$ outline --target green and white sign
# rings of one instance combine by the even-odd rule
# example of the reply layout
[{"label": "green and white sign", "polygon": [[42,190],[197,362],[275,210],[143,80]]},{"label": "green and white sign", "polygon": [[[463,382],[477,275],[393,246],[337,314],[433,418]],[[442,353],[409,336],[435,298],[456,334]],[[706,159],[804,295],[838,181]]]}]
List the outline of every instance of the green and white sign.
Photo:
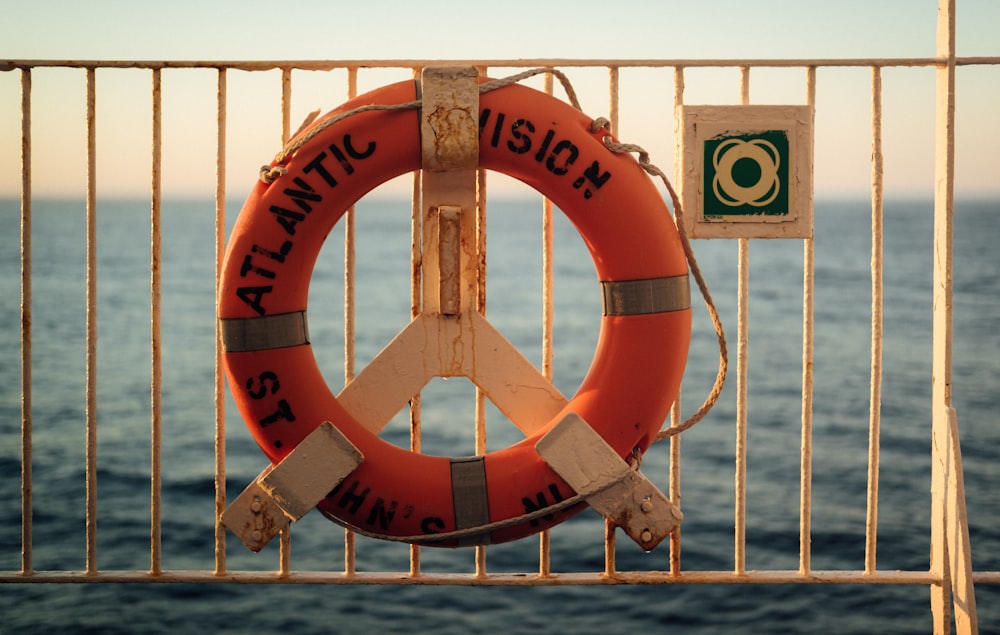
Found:
[{"label": "green and white sign", "polygon": [[704,142],[704,156],[712,159],[704,163],[704,214],[709,217],[735,215],[758,215],[788,216],[788,164],[789,160],[787,131],[781,130],[771,130],[752,134],[722,135]]},{"label": "green and white sign", "polygon": [[684,177],[681,183],[681,197],[689,236],[696,238],[731,237],[810,237],[812,233],[812,109],[805,106],[686,106],[681,109],[683,124],[680,151]]}]

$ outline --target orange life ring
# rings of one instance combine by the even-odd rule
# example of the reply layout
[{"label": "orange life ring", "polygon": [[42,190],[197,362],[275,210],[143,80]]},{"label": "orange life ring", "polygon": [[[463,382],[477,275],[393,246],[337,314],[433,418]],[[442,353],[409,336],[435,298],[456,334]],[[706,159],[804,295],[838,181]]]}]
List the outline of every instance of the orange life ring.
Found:
[{"label": "orange life ring", "polygon": [[[675,225],[657,188],[630,155],[613,153],[603,144],[604,131],[590,131],[591,118],[545,93],[519,85],[508,85],[480,95],[480,166],[518,178],[550,198],[575,225],[590,250],[605,295],[604,312],[592,367],[564,410],[537,433],[509,447],[469,460],[419,454],[396,446],[371,433],[349,415],[322,379],[305,330],[308,284],[323,241],[347,209],[378,184],[421,167],[419,114],[415,109],[361,112],[327,127],[297,150],[285,165],[288,172],[272,184],[257,183],[240,213],[227,246],[217,307],[223,330],[223,364],[234,400],[254,438],[271,461],[277,463],[323,421],[330,421],[363,452],[364,462],[317,506],[324,515],[369,532],[390,536],[427,535],[428,544],[457,545],[455,541],[433,542],[433,535],[461,529],[453,484],[472,490],[476,505],[487,507],[490,523],[511,519],[570,498],[575,493],[535,452],[536,441],[569,411],[579,414],[624,458],[646,449],[666,418],[679,389],[690,340],[691,317],[687,264]],[[544,517],[474,536],[473,544],[499,543],[520,538],[555,525],[586,507],[578,505]],[[380,88],[345,103],[327,117],[369,104],[395,104],[417,99],[416,81],[405,81]]]}]

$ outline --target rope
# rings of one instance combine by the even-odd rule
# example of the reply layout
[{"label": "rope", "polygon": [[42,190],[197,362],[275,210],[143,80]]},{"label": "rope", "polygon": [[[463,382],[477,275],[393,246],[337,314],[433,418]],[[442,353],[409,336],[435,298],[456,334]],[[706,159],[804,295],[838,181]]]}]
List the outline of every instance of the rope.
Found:
[{"label": "rope", "polygon": [[[287,172],[283,165],[296,151],[327,128],[345,119],[365,112],[380,111],[393,111],[417,109],[421,106],[421,99],[395,104],[375,104],[367,105],[343,112],[323,120],[304,134],[300,134],[319,116],[319,110],[309,114],[289,141],[274,158],[273,165],[260,166],[259,179],[268,185]],[[501,88],[540,74],[549,73],[557,78],[564,89],[570,102],[575,108],[580,109],[579,101],[567,75],[556,69],[543,67],[529,70],[503,78],[483,83],[479,87],[480,94]]]},{"label": "rope", "polygon": [[337,114],[318,123],[304,134],[300,134],[302,128],[307,126],[316,118],[312,112],[305,120],[297,133],[274,158],[274,165],[265,165],[260,168],[260,180],[268,184],[272,183],[281,176],[287,173],[287,169],[282,165],[300,148],[318,135],[328,127],[348,118],[365,112],[378,111],[392,111],[412,109],[420,107],[420,100],[416,100],[397,104],[374,104],[363,106]]},{"label": "rope", "polygon": [[[683,210],[676,192],[664,172],[650,161],[649,153],[638,145],[617,142],[608,134],[603,136],[603,143],[613,153],[636,153],[638,163],[647,173],[660,179],[664,185],[670,197],[674,213],[674,218],[685,255],[693,276],[703,297],[719,343],[720,354],[718,371],[713,387],[698,410],[681,424],[663,429],[654,438],[654,443],[681,433],[690,428],[707,415],[717,401],[722,391],[728,371],[728,355],[727,344],[722,323],[684,228],[683,219]],[[265,165],[260,168],[260,179],[268,185],[288,171],[282,166],[295,152],[328,127],[349,117],[371,111],[394,111],[416,109],[422,105],[420,99],[396,104],[370,104],[337,114],[321,121],[308,130],[303,132],[318,116],[319,110],[309,114],[288,143],[275,157],[272,165]],[[574,108],[580,110],[579,101],[568,77],[558,69],[542,67],[527,70],[507,77],[480,84],[480,94],[501,88],[540,74],[549,73],[558,79]],[[592,133],[609,129],[610,122],[602,117],[594,120],[589,128]],[[482,528],[473,528],[467,531],[473,534],[480,532]],[[437,537],[434,541],[451,539]],[[419,540],[426,542],[427,538],[423,536]]]},{"label": "rope", "polygon": [[612,481],[582,492],[555,504],[518,516],[482,525],[442,533],[401,536],[387,535],[362,529],[335,516],[326,516],[332,521],[348,530],[363,536],[381,540],[419,545],[426,545],[486,534],[495,531],[535,520],[586,502],[586,499],[603,492],[625,480],[633,473],[638,471],[641,459],[630,464],[630,469]]},{"label": "rope", "polygon": [[[650,161],[649,153],[639,145],[616,142],[609,134],[604,136],[602,141],[609,150],[616,153],[636,153],[638,157],[637,162],[649,174],[660,178],[670,197],[674,212],[674,217],[684,252],[693,276],[703,297],[718,340],[720,353],[719,366],[714,384],[703,403],[694,414],[677,426],[672,426],[660,431],[654,438],[654,443],[678,434],[692,427],[712,409],[721,394],[728,371],[728,348],[723,326],[713,299],[702,274],[683,224],[683,209],[674,188],[663,171]],[[606,118],[600,117],[591,122],[590,132],[595,133],[603,129],[608,131],[610,123]]]}]

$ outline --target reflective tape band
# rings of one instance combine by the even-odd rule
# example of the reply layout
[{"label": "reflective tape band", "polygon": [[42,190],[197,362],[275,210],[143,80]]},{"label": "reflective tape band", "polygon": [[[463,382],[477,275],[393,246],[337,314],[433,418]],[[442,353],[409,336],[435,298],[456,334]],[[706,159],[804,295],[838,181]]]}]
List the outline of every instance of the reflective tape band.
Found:
[{"label": "reflective tape band", "polygon": [[306,315],[304,310],[298,312],[250,318],[220,319],[222,346],[224,352],[247,352],[303,345],[309,343]]},{"label": "reflective tape band", "polygon": [[[464,458],[452,458],[451,463],[452,491],[456,526],[458,530],[482,526],[490,524],[484,456]],[[489,534],[459,538],[458,546],[469,546],[489,543]]]},{"label": "reflective tape band", "polygon": [[688,275],[634,280],[610,281],[602,281],[603,315],[621,316],[671,312],[690,308],[690,291]]}]

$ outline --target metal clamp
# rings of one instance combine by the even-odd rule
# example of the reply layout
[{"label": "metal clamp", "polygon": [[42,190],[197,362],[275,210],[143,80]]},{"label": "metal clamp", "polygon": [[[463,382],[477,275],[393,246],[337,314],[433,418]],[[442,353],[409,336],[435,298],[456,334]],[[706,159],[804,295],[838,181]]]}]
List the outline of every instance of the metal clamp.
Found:
[{"label": "metal clamp", "polygon": [[641,473],[630,466],[615,451],[585,420],[575,413],[569,413],[536,443],[536,450],[549,466],[577,492],[584,495],[588,504],[619,527],[645,551],[651,551],[678,526],[683,517],[678,507]]},{"label": "metal clamp", "polygon": [[267,468],[244,490],[222,514],[221,523],[236,535],[247,548],[255,552],[259,551],[283,529],[306,514],[328,495],[333,489],[361,464],[364,456],[331,422],[324,422],[297,445],[295,449],[280,462]]}]

